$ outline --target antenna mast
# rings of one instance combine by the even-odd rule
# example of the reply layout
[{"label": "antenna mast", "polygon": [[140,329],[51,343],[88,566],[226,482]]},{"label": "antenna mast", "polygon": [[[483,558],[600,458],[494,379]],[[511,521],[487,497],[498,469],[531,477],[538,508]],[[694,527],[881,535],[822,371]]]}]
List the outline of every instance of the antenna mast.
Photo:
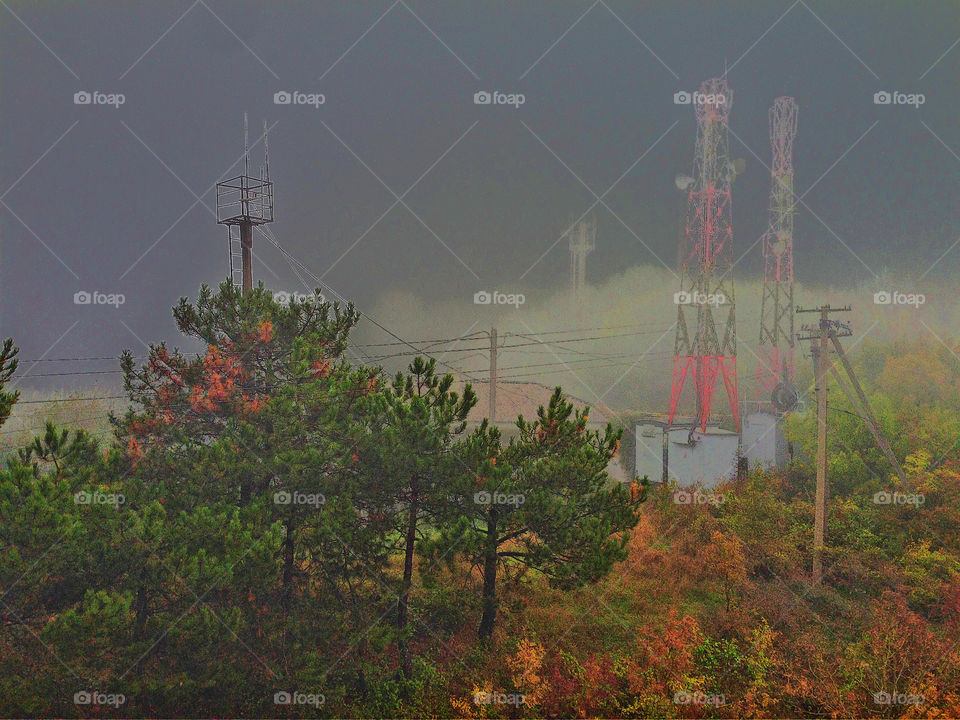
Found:
[{"label": "antenna mast", "polygon": [[572,228],[569,234],[571,292],[574,299],[581,300],[585,286],[586,262],[587,256],[596,249],[596,221],[594,217],[589,220],[582,219]]},{"label": "antenna mast", "polygon": [[728,119],[732,101],[732,93],[724,77],[703,82],[700,92],[694,95],[698,125],[694,173],[688,187],[688,212],[685,235],[681,243],[681,286],[675,297],[678,313],[668,425],[672,425],[686,379],[692,375],[696,402],[696,424],[705,432],[717,379],[723,378],[733,418],[738,431],[740,427],[737,377],[735,301],[733,283],[728,276],[733,267],[731,185],[736,173],[728,151]]},{"label": "antenna mast", "polygon": [[792,147],[797,128],[798,109],[795,100],[789,96],[776,99],[769,111],[769,128],[772,151],[769,227],[762,240],[765,269],[762,296],[760,336],[760,361],[757,368],[756,383],[756,399],[760,408],[772,406],[779,410],[775,395],[793,395],[795,337],[793,285],[794,274],[793,251],[794,208],[794,180],[792,160]]},{"label": "antenna mast", "polygon": [[234,286],[242,288],[244,293],[253,289],[252,264],[253,226],[274,222],[274,204],[273,185],[269,178],[269,164],[266,133],[267,128],[264,122],[264,165],[260,170],[258,179],[249,175],[249,145],[247,112],[244,114],[243,143],[244,147],[243,164],[243,174],[217,184],[217,223],[228,227],[228,248],[230,279]]}]

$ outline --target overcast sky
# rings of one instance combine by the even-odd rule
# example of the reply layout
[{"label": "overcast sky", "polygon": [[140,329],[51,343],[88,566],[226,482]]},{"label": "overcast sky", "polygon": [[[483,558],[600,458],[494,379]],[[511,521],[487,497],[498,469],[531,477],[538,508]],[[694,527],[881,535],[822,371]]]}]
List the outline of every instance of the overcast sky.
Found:
[{"label": "overcast sky", "polygon": [[[674,104],[674,95],[726,70],[733,93],[730,148],[747,166],[734,185],[734,227],[738,282],[760,279],[759,237],[766,226],[770,154],[766,111],[776,96],[792,95],[800,106],[796,153],[796,276],[806,285],[842,286],[896,273],[955,281],[960,248],[950,250],[960,234],[960,86],[960,6],[955,2],[572,2],[527,0],[510,2],[229,2],[222,0],[102,3],[2,1],[0,9],[0,333],[15,336],[25,358],[115,355],[126,347],[142,352],[142,341],[175,340],[170,306],[227,276],[226,232],[211,215],[216,180],[237,174],[242,150],[242,112],[249,111],[253,140],[267,120],[276,203],[274,231],[282,246],[341,295],[370,310],[388,293],[411,292],[429,304],[466,301],[481,288],[546,295],[567,285],[567,242],[557,242],[569,221],[591,208],[599,226],[598,248],[588,261],[588,280],[595,285],[635,265],[675,269],[680,199],[672,179],[692,166],[696,123],[692,106]],[[301,288],[285,257],[258,237],[255,276],[276,290]],[[74,294],[83,290],[125,295],[118,308],[75,305]],[[521,107],[474,104],[477,91],[523,93]],[[873,94],[882,91],[924,95],[922,105],[876,105]],[[280,90],[324,95],[322,106],[274,104]],[[123,105],[74,104],[75,92],[123,94]],[[263,157],[260,144],[250,154],[256,167]]]}]

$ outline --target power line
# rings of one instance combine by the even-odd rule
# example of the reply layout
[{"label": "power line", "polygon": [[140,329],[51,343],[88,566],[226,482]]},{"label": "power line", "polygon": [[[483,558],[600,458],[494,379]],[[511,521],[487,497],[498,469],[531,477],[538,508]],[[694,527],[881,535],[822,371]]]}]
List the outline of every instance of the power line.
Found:
[{"label": "power line", "polygon": [[[502,379],[526,378],[561,373],[565,370],[559,367],[552,371],[546,371],[542,370],[527,372],[523,372],[510,375],[502,376]],[[625,366],[637,364],[628,360],[623,361],[603,364],[576,367],[577,370],[594,370],[610,368],[621,368]],[[656,355],[667,357],[672,357],[673,353],[661,353]],[[652,357],[656,354],[649,354],[645,357]]]},{"label": "power line", "polygon": [[90,401],[114,399],[128,399],[128,395],[113,395],[111,396],[94,396],[67,398],[36,400],[18,400],[16,405],[37,404],[60,402],[71,402]]},{"label": "power line", "polygon": [[98,370],[96,371],[79,371],[67,372],[49,373],[29,374],[20,376],[16,376],[18,380],[24,380],[36,378],[47,377],[86,375],[119,374],[123,372],[122,370]]},{"label": "power line", "polygon": [[[267,238],[283,255],[289,262],[293,262],[299,267],[321,287],[328,289],[330,293],[342,301],[347,300],[330,286],[322,281],[319,277],[300,261],[284,249],[275,238],[271,238],[268,234]],[[364,317],[377,327],[400,343],[411,348],[418,353],[424,352],[411,343],[387,328],[367,313],[362,311],[358,311],[361,316]],[[456,370],[452,366],[438,359],[434,358],[436,362],[450,369]]]}]

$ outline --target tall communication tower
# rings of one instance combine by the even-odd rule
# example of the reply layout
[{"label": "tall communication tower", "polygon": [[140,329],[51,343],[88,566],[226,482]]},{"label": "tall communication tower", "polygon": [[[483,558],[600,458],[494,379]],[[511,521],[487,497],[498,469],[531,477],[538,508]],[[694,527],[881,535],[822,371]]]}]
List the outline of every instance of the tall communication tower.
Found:
[{"label": "tall communication tower", "polygon": [[249,174],[249,151],[247,114],[244,113],[244,139],[243,174],[217,184],[217,222],[228,228],[228,249],[230,278],[234,285],[247,292],[253,288],[252,263],[253,226],[274,222],[274,202],[273,187],[269,174],[269,158],[266,121],[264,124],[264,163],[259,170],[258,178]]},{"label": "tall communication tower", "polygon": [[792,399],[796,394],[793,388],[795,335],[794,330],[793,266],[794,180],[792,158],[792,147],[797,128],[798,108],[792,97],[781,97],[776,99],[769,111],[769,128],[772,151],[769,227],[762,240],[762,246],[765,266],[762,296],[760,338],[760,357],[756,379],[756,399],[760,407],[769,406],[781,411],[790,408]]},{"label": "tall communication tower", "polygon": [[733,267],[731,186],[737,171],[728,153],[728,118],[732,103],[732,94],[725,77],[706,80],[692,97],[698,124],[693,178],[677,177],[677,185],[688,192],[688,212],[684,237],[681,242],[680,290],[674,296],[678,312],[668,424],[672,425],[686,379],[692,376],[696,403],[696,424],[705,432],[718,377],[722,375],[735,425],[740,427],[737,377],[735,299],[732,278],[728,277]]},{"label": "tall communication tower", "polygon": [[576,299],[581,298],[585,286],[586,264],[586,257],[595,250],[597,228],[595,217],[588,220],[582,219],[574,225],[568,233],[570,253],[570,279],[572,296]]}]

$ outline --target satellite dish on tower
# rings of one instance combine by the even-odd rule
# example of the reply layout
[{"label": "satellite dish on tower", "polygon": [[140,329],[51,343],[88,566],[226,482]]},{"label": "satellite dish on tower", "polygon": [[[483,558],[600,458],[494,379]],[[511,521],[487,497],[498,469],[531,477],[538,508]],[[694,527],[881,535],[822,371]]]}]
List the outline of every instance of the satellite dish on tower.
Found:
[{"label": "satellite dish on tower", "polygon": [[788,381],[781,381],[774,389],[771,395],[771,401],[775,409],[779,412],[783,413],[791,411],[795,409],[799,402],[799,393],[795,387]]},{"label": "satellite dish on tower", "polygon": [[693,178],[689,176],[681,174],[678,174],[675,178],[675,183],[677,188],[682,191],[686,191],[693,182]]}]

